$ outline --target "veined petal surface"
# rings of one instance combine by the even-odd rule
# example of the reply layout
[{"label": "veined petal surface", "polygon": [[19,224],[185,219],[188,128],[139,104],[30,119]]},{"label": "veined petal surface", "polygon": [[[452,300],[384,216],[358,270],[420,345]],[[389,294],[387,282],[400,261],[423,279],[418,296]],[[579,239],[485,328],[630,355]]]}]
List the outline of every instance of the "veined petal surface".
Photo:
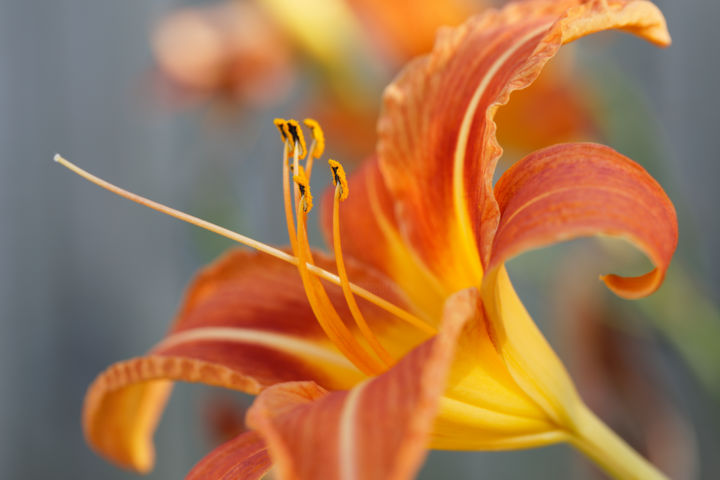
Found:
[{"label": "veined petal surface", "polygon": [[[327,389],[348,389],[366,377],[332,345],[319,326],[308,304],[296,267],[260,254],[234,250],[200,273],[189,289],[178,316],[168,335],[145,356],[118,363],[110,367],[93,382],[86,396],[83,415],[85,433],[89,443],[102,454],[119,464],[140,471],[148,471],[153,465],[152,435],[170,390],[172,380],[198,382],[255,393],[268,386],[287,381],[313,381]],[[359,299],[359,305],[374,333],[392,355],[401,356],[425,338],[415,330],[376,307]],[[368,289],[401,305],[401,299],[394,294],[394,286],[369,270],[349,261],[347,267],[352,279]],[[328,294],[344,318],[350,318],[340,287],[327,285]],[[335,262],[316,252],[317,265],[332,269]]]},{"label": "veined petal surface", "polygon": [[491,244],[499,217],[491,186],[495,165],[502,152],[495,138],[494,115],[498,107],[508,101],[511,92],[529,86],[562,45],[590,33],[608,29],[621,29],[637,34],[659,45],[666,45],[670,41],[662,14],[652,3],[642,0],[533,0],[511,4],[499,11],[492,10],[469,21],[460,27],[441,31],[431,55],[412,61],[384,93],[384,113],[380,118],[378,152],[381,168],[389,190],[395,200],[403,234],[431,270],[454,290],[479,283],[490,254]]},{"label": "veined petal surface", "polygon": [[357,479],[372,478],[401,479],[410,478],[417,470],[424,456],[438,401],[445,387],[447,371],[453,359],[456,342],[464,324],[478,315],[478,293],[474,288],[455,293],[446,304],[440,333],[415,349],[388,371],[347,391],[328,392],[311,382],[297,382],[277,385],[262,392],[248,413],[248,423],[262,434],[267,442],[280,479]]},{"label": "veined petal surface", "polygon": [[[404,240],[396,215],[395,206],[382,178],[376,158],[369,158],[348,179],[350,195],[340,206],[340,232],[343,251],[345,255],[373,268],[387,276],[407,295],[411,305],[423,313],[426,318],[435,323],[439,323],[445,298],[453,292],[446,290],[440,281],[425,265],[415,252]],[[322,207],[322,226],[328,244],[332,246],[332,206],[335,189],[329,187],[323,198]]]},{"label": "veined petal surface", "polygon": [[625,237],[646,253],[656,266],[653,271],[640,277],[628,278],[608,275],[605,280],[609,287],[622,296],[633,298],[649,294],[658,287],[663,278],[677,243],[677,223],[674,208],[662,189],[642,167],[608,147],[594,144],[567,144],[551,147],[534,153],[515,164],[498,181],[495,192],[501,215],[483,288],[483,304],[488,317],[495,342],[516,382],[558,424],[573,429],[575,409],[580,404],[574,387],[564,367],[535,325],[513,289],[504,266],[505,261],[523,251],[580,236],[605,234]]},{"label": "veined petal surface", "polygon": [[248,431],[218,447],[205,457],[188,473],[186,480],[259,480],[271,469],[272,463],[264,441],[256,432]]},{"label": "veined petal surface", "polygon": [[641,249],[655,265],[655,270],[639,277],[625,278],[614,275],[605,276],[604,280],[611,289],[623,297],[635,298],[651,294],[661,284],[677,244],[678,236],[677,219],[673,205],[659,184],[638,164],[608,147],[594,144],[567,144],[551,147],[531,154],[514,165],[498,181],[495,192],[501,214],[500,224],[495,237],[489,267],[493,267],[524,251],[581,236],[600,234],[624,237]]}]

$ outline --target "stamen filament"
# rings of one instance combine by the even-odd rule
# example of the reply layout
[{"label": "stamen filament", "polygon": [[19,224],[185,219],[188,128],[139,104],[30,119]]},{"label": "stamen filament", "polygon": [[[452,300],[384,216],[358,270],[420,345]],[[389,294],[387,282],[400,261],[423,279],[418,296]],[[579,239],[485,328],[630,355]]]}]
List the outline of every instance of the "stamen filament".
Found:
[{"label": "stamen filament", "polygon": [[325,144],[324,134],[318,122],[310,118],[306,118],[303,123],[309,128],[310,128],[313,140],[308,155],[308,159],[306,163],[306,172],[309,180],[311,178],[313,163],[314,159],[319,159],[324,152]]},{"label": "stamen filament", "polygon": [[[83,178],[98,186],[126,199],[222,236],[296,266],[299,262],[298,258],[281,250],[228,229],[125,190],[93,175],[57,154],[53,160]],[[403,320],[416,326],[429,334],[435,334],[437,330],[408,312],[362,287],[351,283],[351,288],[354,293]],[[340,277],[312,264],[304,265],[309,272],[336,285],[341,285]]]},{"label": "stamen filament", "polygon": [[311,149],[314,157],[319,159],[322,155],[324,151],[325,147],[325,140],[324,133],[318,122],[311,118],[305,118],[304,123],[307,127],[311,129],[311,132],[313,139],[316,143],[316,149]]},{"label": "stamen filament", "polygon": [[298,267],[308,301],[318,322],[330,339],[346,357],[362,371],[369,375],[375,375],[385,370],[387,366],[379,364],[376,358],[372,357],[357,340],[345,324],[330,300],[322,284],[315,278],[310,276],[304,265],[314,264],[306,230],[307,216],[312,204],[309,180],[305,174],[304,168],[299,163],[298,148],[296,144],[293,157],[295,174],[294,179],[295,198],[294,205],[296,211],[297,227],[296,249],[294,253],[299,260]]},{"label": "stamen filament", "polygon": [[305,167],[306,174],[309,182],[311,178],[314,161],[314,157],[313,153],[317,146],[317,142],[314,138],[309,149]]},{"label": "stamen filament", "polygon": [[284,208],[291,249],[296,256],[297,248],[297,238],[292,210],[292,204],[290,186],[288,158],[288,152],[289,146],[286,141],[286,146],[283,147],[283,165],[282,169],[283,181],[283,194]]},{"label": "stamen filament", "polygon": [[394,365],[394,359],[380,343],[372,332],[359,307],[351,291],[348,277],[343,258],[340,238],[339,217],[339,206],[342,186],[339,180],[336,185],[333,203],[333,247],[337,265],[338,275],[341,280],[341,287],[347,304],[352,316],[364,338],[383,363],[388,367]]},{"label": "stamen filament", "polygon": [[307,264],[313,264],[312,256],[307,239],[307,233],[305,227],[307,214],[300,201],[296,206],[298,241],[298,268],[308,300],[318,322],[330,339],[346,357],[362,371],[369,375],[376,375],[387,369],[375,358],[368,354],[355,338],[333,306],[324,289],[316,277],[310,277]]}]

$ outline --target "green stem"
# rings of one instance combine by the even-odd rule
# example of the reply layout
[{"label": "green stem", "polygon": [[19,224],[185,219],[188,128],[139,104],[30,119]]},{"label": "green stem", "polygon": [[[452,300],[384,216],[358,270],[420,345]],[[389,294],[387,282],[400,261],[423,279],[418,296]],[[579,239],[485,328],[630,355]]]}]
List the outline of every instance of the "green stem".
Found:
[{"label": "green stem", "polygon": [[576,413],[577,434],[572,437],[571,443],[595,462],[613,478],[625,480],[667,480],[667,477],[658,470],[609,428],[592,412],[583,404]]}]

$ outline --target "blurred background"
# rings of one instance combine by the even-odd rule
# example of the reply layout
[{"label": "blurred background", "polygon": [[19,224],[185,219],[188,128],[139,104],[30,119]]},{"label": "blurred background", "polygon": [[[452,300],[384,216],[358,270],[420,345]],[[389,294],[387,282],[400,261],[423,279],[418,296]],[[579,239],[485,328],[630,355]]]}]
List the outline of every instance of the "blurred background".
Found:
[{"label": "blurred background", "polygon": [[[413,9],[400,2],[347,1],[308,2],[309,8],[283,8],[280,0],[210,2],[157,0],[35,2],[0,0],[0,478],[137,478],[99,459],[84,443],[80,422],[83,394],[94,377],[113,362],[142,354],[162,337],[193,273],[232,243],[123,200],[82,180],[51,161],[56,151],[90,171],[125,188],[272,244],[286,244],[280,189],[280,146],[272,118],[313,115],[325,125],[329,153],[351,165],[374,150],[374,126],[381,90],[410,55],[429,50],[437,23],[455,24],[493,2],[418,2]],[[664,51],[618,32],[592,36],[565,50],[534,89],[514,96],[499,118],[500,136],[509,161],[540,146],[573,139],[602,141],[641,163],[656,177],[677,205],[681,243],[664,287],[651,298],[633,303],[616,299],[597,282],[597,275],[638,261],[632,251],[609,241],[580,241],[525,255],[509,266],[521,297],[571,371],[584,398],[599,415],[674,478],[718,478],[720,438],[720,223],[719,206],[720,96],[717,92],[720,3],[709,0],[657,1],[668,21],[674,44]],[[148,479],[181,478],[240,419],[251,398],[194,385],[178,385],[157,432],[157,466]],[[567,446],[557,446],[522,452],[480,453],[432,452],[419,478],[588,478],[599,475]],[[332,15],[322,21],[311,6],[323,5]],[[317,192],[327,180],[316,174]]]}]

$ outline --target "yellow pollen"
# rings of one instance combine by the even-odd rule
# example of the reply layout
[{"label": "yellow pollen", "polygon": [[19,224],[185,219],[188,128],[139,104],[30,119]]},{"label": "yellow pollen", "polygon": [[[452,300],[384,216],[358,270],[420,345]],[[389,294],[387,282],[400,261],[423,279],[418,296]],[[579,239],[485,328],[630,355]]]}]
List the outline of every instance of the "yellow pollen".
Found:
[{"label": "yellow pollen", "polygon": [[[289,129],[289,123],[287,120],[280,118],[276,118],[273,122],[278,129],[281,135],[282,140],[285,146],[286,157],[294,153],[295,147],[295,143]],[[290,168],[292,171],[292,166]]]},{"label": "yellow pollen", "polygon": [[298,159],[304,159],[307,153],[307,149],[305,141],[303,132],[299,124],[296,120],[292,119],[287,121],[286,127],[293,142],[294,147],[298,149]]},{"label": "yellow pollen", "polygon": [[298,187],[303,204],[303,211],[306,213],[312,209],[313,203],[312,201],[313,199],[310,189],[309,181],[305,173],[303,166],[298,166],[298,170],[293,178]]},{"label": "yellow pollen", "polygon": [[321,157],[324,151],[325,147],[325,139],[323,131],[319,124],[316,120],[310,118],[304,119],[304,124],[311,129],[312,136],[315,143],[314,148],[311,149],[311,156],[317,159]]},{"label": "yellow pollen", "polygon": [[289,138],[289,133],[287,129],[287,120],[279,118],[275,118],[273,121],[274,125],[278,128],[279,132],[280,132],[283,143],[287,142]]},{"label": "yellow pollen", "polygon": [[328,163],[332,171],[333,181],[334,185],[339,187],[339,199],[342,201],[348,197],[349,193],[349,189],[345,172],[343,166],[338,162],[332,159],[329,159]]}]

